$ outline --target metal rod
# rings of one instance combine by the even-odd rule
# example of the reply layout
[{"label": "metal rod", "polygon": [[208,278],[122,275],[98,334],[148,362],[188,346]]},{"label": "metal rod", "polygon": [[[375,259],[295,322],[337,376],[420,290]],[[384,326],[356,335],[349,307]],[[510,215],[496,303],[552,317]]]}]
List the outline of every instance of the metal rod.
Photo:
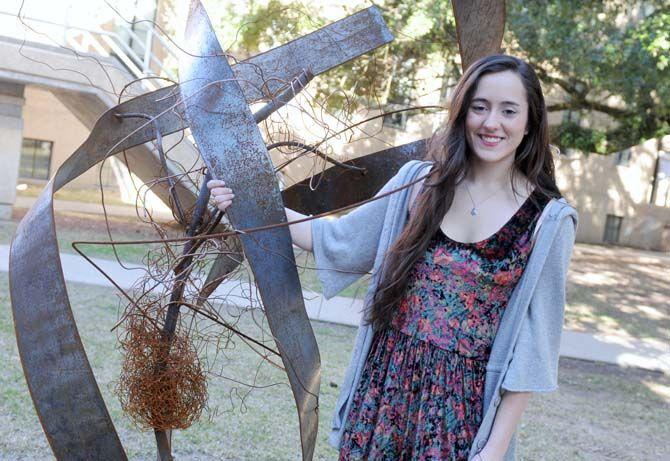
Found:
[{"label": "metal rod", "polygon": [[259,110],[253,114],[256,124],[268,118],[273,113],[280,108],[284,106],[300,92],[314,77],[313,73],[308,69],[305,69],[291,82],[289,87],[274,98]]},{"label": "metal rod", "polygon": [[[296,147],[301,148],[305,151],[302,154],[313,152],[328,162],[345,169],[362,172],[361,173],[365,174],[367,170],[364,168],[358,167],[341,162],[320,151],[314,146],[296,141],[280,141],[267,146],[267,151],[283,147]],[[281,167],[285,167],[288,162]]]},{"label": "metal rod", "polygon": [[[165,348],[169,350],[176,329],[180,308],[183,303],[183,295],[188,277],[191,271],[190,266],[193,257],[199,246],[198,241],[189,240],[184,246],[182,254],[183,258],[177,265],[175,269],[176,278],[172,290],[163,328],[163,335],[165,339]],[[208,171],[203,178],[192,217],[186,232],[187,237],[193,237],[200,228],[210,195],[207,183],[212,177]],[[170,445],[167,441],[172,432],[161,430],[155,430],[159,457],[161,461],[172,461]],[[160,368],[164,368],[165,364],[159,364]]]},{"label": "metal rod", "polygon": [[157,459],[159,461],[173,461],[173,458],[171,454],[171,431],[159,431],[155,430],[154,432],[156,440],[158,450]]}]

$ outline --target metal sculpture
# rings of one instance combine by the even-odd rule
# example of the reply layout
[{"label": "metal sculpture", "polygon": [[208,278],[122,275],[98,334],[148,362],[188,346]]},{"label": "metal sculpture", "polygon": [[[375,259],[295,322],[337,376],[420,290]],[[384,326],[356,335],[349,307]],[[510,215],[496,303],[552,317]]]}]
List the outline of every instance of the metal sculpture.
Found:
[{"label": "metal sculpture", "polygon": [[[20,224],[13,241],[10,256],[10,288],[18,348],[32,399],[51,448],[58,459],[127,459],[94,377],[72,315],[59,257],[53,209],[53,193],[110,155],[190,127],[209,173],[233,186],[239,196],[228,214],[231,223],[239,231],[245,255],[254,271],[271,329],[292,388],[299,415],[303,459],[312,459],[317,429],[320,364],[318,350],[305,312],[287,227],[272,226],[285,221],[281,199],[267,151],[255,124],[290,99],[296,90],[307,84],[311,73],[317,75],[384,44],[393,39],[376,8],[370,8],[268,52],[230,67],[200,2],[192,2],[187,29],[188,42],[195,44],[181,64],[182,83],[146,94],[119,105],[103,114],[82,146],[64,162]],[[424,157],[425,143],[421,141],[334,166],[322,174],[320,191],[310,196],[302,183],[283,192],[284,202],[302,212],[319,213],[369,197],[408,159]],[[216,222],[203,225],[202,216],[206,209],[206,188],[196,195],[182,184],[168,183],[162,196],[171,196],[177,218],[188,227],[187,236],[203,235],[212,230]],[[163,326],[168,350],[180,308],[182,290],[176,282]],[[205,298],[232,268],[222,260],[217,260],[200,295]],[[171,459],[169,435],[163,430],[155,431],[160,459]],[[269,98],[270,102],[260,113],[252,114],[247,104]],[[459,35],[461,50],[472,49],[478,39]],[[193,239],[184,249],[183,261],[187,261],[199,243]],[[457,21],[461,10],[470,8],[467,2],[454,2]],[[187,270],[188,262],[176,269],[177,283]],[[335,194],[344,187],[353,189],[347,200],[338,201],[347,194]],[[268,228],[248,235],[245,228]],[[184,209],[197,209],[189,219]],[[286,81],[298,85],[286,90]],[[357,170],[347,169],[346,165],[357,165]]]}]

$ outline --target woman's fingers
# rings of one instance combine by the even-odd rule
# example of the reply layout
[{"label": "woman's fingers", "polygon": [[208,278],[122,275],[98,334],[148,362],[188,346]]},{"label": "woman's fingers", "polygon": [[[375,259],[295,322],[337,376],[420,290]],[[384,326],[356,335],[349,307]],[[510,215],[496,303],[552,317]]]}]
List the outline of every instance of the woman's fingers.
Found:
[{"label": "woman's fingers", "polygon": [[224,187],[226,182],[219,180],[211,180],[207,182],[207,186],[210,190],[211,195],[217,206],[220,211],[224,211],[232,204],[232,200],[235,196],[230,188]]},{"label": "woman's fingers", "polygon": [[219,195],[214,198],[216,203],[219,204],[226,202],[232,202],[233,197],[234,199],[234,194],[222,194],[224,195]]},{"label": "woman's fingers", "polygon": [[232,190],[229,188],[222,187],[218,187],[210,190],[211,194],[214,197],[222,195],[227,195],[232,194]]},{"label": "woman's fingers", "polygon": [[217,202],[217,207],[220,211],[225,212],[228,207],[232,204],[232,201],[224,201],[220,202]]}]

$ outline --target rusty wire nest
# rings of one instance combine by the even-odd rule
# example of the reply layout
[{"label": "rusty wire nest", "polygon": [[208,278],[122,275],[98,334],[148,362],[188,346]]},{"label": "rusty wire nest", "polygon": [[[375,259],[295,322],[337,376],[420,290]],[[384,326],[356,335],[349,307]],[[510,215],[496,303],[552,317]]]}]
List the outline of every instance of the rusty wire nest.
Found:
[{"label": "rusty wire nest", "polygon": [[164,333],[161,324],[157,319],[164,318],[164,308],[158,300],[152,300],[142,306],[141,313],[136,310],[125,317],[119,337],[119,345],[124,357],[120,376],[115,387],[115,392],[125,413],[139,428],[161,430],[186,429],[198,420],[206,404],[208,398],[206,375],[194,344],[184,328],[178,328],[169,340]]}]

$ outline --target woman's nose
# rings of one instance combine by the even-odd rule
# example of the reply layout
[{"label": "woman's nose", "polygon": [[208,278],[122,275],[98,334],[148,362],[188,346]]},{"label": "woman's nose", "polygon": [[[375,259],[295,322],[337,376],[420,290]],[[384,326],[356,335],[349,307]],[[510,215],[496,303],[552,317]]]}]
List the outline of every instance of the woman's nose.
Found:
[{"label": "woman's nose", "polygon": [[487,130],[494,130],[500,126],[500,120],[497,113],[494,111],[490,111],[484,120],[483,125]]}]

